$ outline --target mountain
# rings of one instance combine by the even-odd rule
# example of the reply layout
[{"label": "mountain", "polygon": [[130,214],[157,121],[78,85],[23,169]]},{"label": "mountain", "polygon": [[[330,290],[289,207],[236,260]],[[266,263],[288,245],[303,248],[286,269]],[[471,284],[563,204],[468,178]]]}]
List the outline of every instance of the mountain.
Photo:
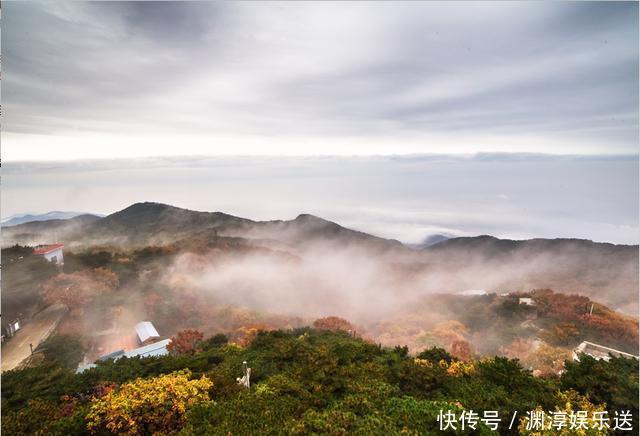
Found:
[{"label": "mountain", "polygon": [[82,212],[56,211],[53,211],[42,214],[32,214],[14,215],[5,219],[1,223],[2,227],[7,227],[30,222],[38,221],[61,220],[70,219],[82,215],[90,215],[98,217],[102,217],[104,215],[93,214],[89,214]]},{"label": "mountain", "polygon": [[518,291],[547,288],[559,289],[566,293],[582,294],[607,303],[614,308],[629,313],[637,313],[638,307],[637,295],[639,283],[638,245],[618,245],[578,239],[542,239],[516,240],[500,239],[486,235],[474,237],[452,238],[422,250],[429,268],[454,279],[449,284],[455,283],[459,289],[484,289],[496,292],[507,290]]},{"label": "mountain", "polygon": [[2,226],[2,243],[4,247],[15,244],[35,246],[36,245],[62,241],[66,243],[71,235],[80,233],[89,225],[101,219],[101,218],[95,215],[86,214],[67,219],[54,219],[43,221],[32,221],[7,227]]},{"label": "mountain", "polygon": [[517,241],[486,236],[449,238],[419,250],[409,248],[394,240],[385,239],[343,227],[336,223],[308,214],[302,214],[291,220],[255,221],[219,212],[194,211],[164,204],[147,202],[134,204],[122,210],[102,218],[84,215],[65,220],[52,220],[26,223],[3,228],[3,245],[31,245],[56,242],[64,243],[68,249],[75,251],[98,245],[119,247],[125,249],[155,245],[177,244],[183,246],[207,243],[221,237],[232,238],[245,246],[262,247],[306,258],[311,264],[332,265],[326,274],[347,268],[343,273],[354,274],[359,268],[366,277],[371,268],[382,275],[363,287],[374,294],[373,285],[399,293],[459,292],[471,289],[483,289],[489,292],[520,292],[546,288],[588,296],[626,313],[638,313],[638,246],[608,244],[576,239],[536,239]]},{"label": "mountain", "polygon": [[439,243],[445,241],[454,237],[456,237],[452,235],[438,234],[432,234],[424,238],[422,242],[415,244],[406,244],[411,247],[415,249],[424,249]]},{"label": "mountain", "polygon": [[203,212],[190,210],[159,203],[146,202],[135,204],[105,217],[79,223],[77,218],[66,220],[43,221],[41,225],[30,223],[13,226],[3,230],[3,245],[43,243],[54,241],[74,245],[115,245],[134,246],[161,245],[190,238],[210,239],[220,236],[238,237],[256,241],[264,245],[295,247],[315,242],[327,242],[356,243],[381,249],[403,249],[401,242],[376,237],[365,233],[345,228],[337,224],[309,214],[302,214],[292,220],[255,221],[219,212]]}]

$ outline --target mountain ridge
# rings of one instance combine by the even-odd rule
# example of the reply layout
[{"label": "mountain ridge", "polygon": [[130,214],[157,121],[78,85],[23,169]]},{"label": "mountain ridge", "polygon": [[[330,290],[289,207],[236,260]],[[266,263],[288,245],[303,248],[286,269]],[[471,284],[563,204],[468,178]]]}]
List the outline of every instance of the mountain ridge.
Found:
[{"label": "mountain ridge", "polygon": [[1,222],[1,227],[8,227],[32,222],[56,220],[62,220],[71,219],[80,216],[87,215],[99,217],[104,217],[104,215],[84,212],[58,211],[51,211],[40,214],[18,214],[8,217]]},{"label": "mountain ridge", "polygon": [[11,239],[12,235],[44,231],[48,227],[64,232],[66,224],[92,224],[92,231],[107,232],[139,233],[138,239],[150,236],[168,226],[166,230],[186,234],[196,232],[196,229],[179,229],[185,226],[198,226],[197,231],[230,232],[232,237],[244,232],[252,234],[248,227],[255,226],[260,230],[252,233],[266,233],[277,230],[289,230],[299,225],[305,225],[307,232],[297,236],[302,237],[312,234],[316,237],[325,237],[354,236],[366,239],[384,241],[397,248],[401,246],[424,252],[440,251],[472,246],[476,248],[489,247],[506,251],[514,250],[515,246],[541,244],[587,243],[600,246],[623,247],[638,247],[638,244],[619,244],[595,241],[581,238],[533,238],[520,240],[495,237],[487,234],[475,236],[444,236],[428,245],[420,244],[416,245],[404,244],[394,239],[383,238],[364,232],[344,227],[339,224],[309,213],[301,213],[291,220],[272,220],[258,221],[221,212],[198,211],[157,202],[137,202],[106,216],[91,214],[79,214],[72,217],[33,221],[12,225],[2,224],[3,232]]},{"label": "mountain ridge", "polygon": [[247,246],[262,247],[321,262],[331,258],[338,269],[359,261],[376,262],[376,268],[386,271],[390,277],[396,275],[406,281],[414,281],[419,292],[458,292],[470,289],[482,289],[490,292],[519,291],[548,288],[590,296],[628,313],[637,313],[637,295],[639,270],[637,245],[622,245],[569,238],[516,240],[502,239],[488,235],[452,238],[423,249],[412,248],[392,239],[386,239],[344,227],[334,222],[306,213],[289,220],[256,221],[219,212],[194,211],[165,204],[146,202],[133,204],[103,218],[82,216],[67,220],[34,222],[3,228],[3,245],[34,245],[58,242],[64,243],[67,249],[76,252],[99,246],[110,246],[125,250],[164,245],[216,244],[218,240],[231,238]]}]

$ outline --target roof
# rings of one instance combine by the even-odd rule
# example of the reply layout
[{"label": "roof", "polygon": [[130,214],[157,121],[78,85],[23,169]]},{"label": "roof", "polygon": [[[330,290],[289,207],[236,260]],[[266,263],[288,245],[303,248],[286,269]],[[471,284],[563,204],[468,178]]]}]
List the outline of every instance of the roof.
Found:
[{"label": "roof", "polygon": [[135,325],[135,329],[140,341],[144,342],[150,338],[156,338],[160,336],[157,331],[151,322],[147,321],[143,321]]},{"label": "roof", "polygon": [[167,339],[160,341],[141,347],[131,350],[125,353],[125,357],[149,357],[160,356],[168,354],[167,345],[171,343],[171,339]]},{"label": "roof", "polygon": [[459,292],[460,295],[469,296],[480,296],[487,295],[487,293],[485,290],[479,289],[469,289],[471,290],[467,290]]},{"label": "roof", "polygon": [[96,368],[98,366],[94,363],[88,363],[90,364],[83,365],[79,365],[75,372],[78,374],[79,373],[81,373],[87,370],[92,368]]},{"label": "roof", "polygon": [[591,356],[597,359],[609,360],[611,355],[615,357],[619,357],[634,358],[638,359],[638,356],[618,350],[601,345],[586,341],[583,341],[579,346],[574,349],[574,359],[579,361],[579,354],[583,353]]},{"label": "roof", "polygon": [[46,245],[40,246],[34,249],[33,253],[39,255],[47,254],[51,252],[55,251],[64,247],[64,245],[62,244],[54,244],[50,245]]},{"label": "roof", "polygon": [[102,356],[98,358],[98,361],[105,361],[110,359],[114,359],[114,360],[125,355],[125,351],[122,349],[115,351]]},{"label": "roof", "polygon": [[[112,359],[117,360],[122,357],[132,358],[133,357],[157,357],[169,354],[167,347],[171,342],[171,339],[166,339],[154,343],[125,352],[124,350],[119,350],[100,357],[97,361],[104,361],[112,358]],[[91,363],[87,364],[80,364],[75,373],[81,373],[89,369],[97,367],[96,363]]]}]

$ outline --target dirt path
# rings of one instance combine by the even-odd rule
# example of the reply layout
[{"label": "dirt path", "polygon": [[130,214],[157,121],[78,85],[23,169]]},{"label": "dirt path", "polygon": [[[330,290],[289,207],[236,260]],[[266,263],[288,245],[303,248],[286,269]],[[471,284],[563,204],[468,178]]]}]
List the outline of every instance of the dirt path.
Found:
[{"label": "dirt path", "polygon": [[29,344],[33,345],[34,351],[39,344],[47,339],[55,329],[68,310],[67,307],[61,304],[56,304],[46,308],[25,323],[23,328],[18,331],[14,337],[10,339],[7,343],[2,345],[1,354],[1,372],[13,369],[19,365],[22,361],[30,356],[31,352]]}]

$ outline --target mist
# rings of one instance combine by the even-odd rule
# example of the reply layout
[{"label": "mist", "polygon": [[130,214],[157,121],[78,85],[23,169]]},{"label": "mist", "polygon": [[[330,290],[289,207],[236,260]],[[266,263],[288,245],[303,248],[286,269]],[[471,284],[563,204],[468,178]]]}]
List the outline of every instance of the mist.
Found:
[{"label": "mist", "polygon": [[569,237],[616,243],[638,244],[638,162],[636,156],[567,156],[516,154],[437,155],[358,157],[252,157],[164,158],[103,161],[43,162],[9,162],[2,166],[3,183],[2,198],[3,216],[31,212],[39,213],[60,209],[107,214],[112,213],[136,202],[155,201],[195,210],[223,212],[256,220],[289,219],[301,213],[310,213],[354,229],[408,243],[419,243],[432,234],[467,236],[484,234],[513,239]]}]

